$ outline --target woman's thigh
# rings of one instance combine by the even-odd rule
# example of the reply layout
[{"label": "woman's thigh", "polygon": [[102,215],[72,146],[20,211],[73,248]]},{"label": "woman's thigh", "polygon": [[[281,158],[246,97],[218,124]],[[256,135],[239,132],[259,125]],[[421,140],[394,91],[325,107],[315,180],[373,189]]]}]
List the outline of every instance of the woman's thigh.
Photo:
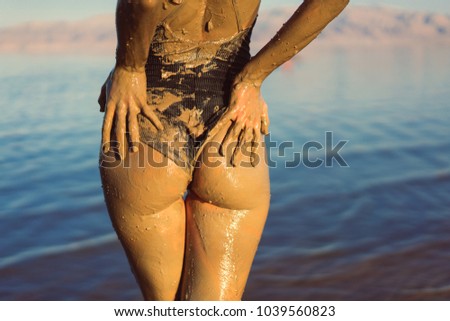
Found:
[{"label": "woman's thigh", "polygon": [[137,153],[130,154],[121,162],[110,156],[101,155],[100,168],[105,198],[111,220],[126,253],[130,264],[141,289],[145,299],[152,300],[173,300],[178,289],[182,271],[185,243],[185,206],[183,198],[189,179],[187,174],[180,168],[161,154],[146,145],[141,145]]},{"label": "woman's thigh", "polygon": [[[200,167],[196,169],[186,202],[187,224],[187,231],[182,298],[186,300],[239,300],[242,295],[264,226],[268,211],[270,198],[268,169],[265,161],[260,161],[255,167],[251,166],[249,157],[243,159],[243,166],[231,167],[226,159],[214,151],[216,144],[211,144],[212,148],[204,150]],[[258,156],[264,159],[264,148],[259,148]]]}]

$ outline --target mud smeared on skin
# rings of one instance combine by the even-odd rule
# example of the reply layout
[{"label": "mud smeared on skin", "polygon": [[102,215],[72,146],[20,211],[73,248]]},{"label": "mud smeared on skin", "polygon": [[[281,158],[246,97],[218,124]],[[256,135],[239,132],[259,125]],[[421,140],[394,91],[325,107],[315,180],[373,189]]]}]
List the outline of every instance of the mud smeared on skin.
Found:
[{"label": "mud smeared on skin", "polygon": [[199,109],[193,109],[195,110],[187,109],[181,109],[181,115],[177,118],[187,124],[190,129],[190,134],[191,134],[196,138],[200,136],[204,132],[205,128],[201,116],[202,111]]},{"label": "mud smeared on skin", "polygon": [[[213,57],[217,57],[217,53],[223,44],[232,42],[230,41],[239,36],[239,34],[236,34],[216,40],[211,40],[206,42],[202,40],[191,40],[186,38],[185,34],[178,35],[172,31],[171,27],[167,23],[163,23],[156,32],[156,36],[154,40],[162,44],[159,50],[154,52],[155,56],[160,56],[165,64],[183,63],[187,68],[192,69],[199,66],[208,64]],[[235,43],[235,49],[242,45],[239,43]],[[207,67],[211,69],[215,67],[210,65]],[[182,75],[184,71],[180,71]]]},{"label": "mud smeared on skin", "polygon": [[[155,142],[177,142],[206,134],[203,146],[195,152],[201,164],[188,172],[162,153],[163,147],[149,144],[139,144],[137,153],[125,153],[125,159],[119,160],[113,152],[101,153],[101,175],[105,199],[112,222],[126,253],[145,299],[150,300],[174,300],[180,288],[182,300],[239,300],[242,295],[268,212],[270,195],[268,168],[265,161],[265,151],[262,147],[255,151],[260,160],[256,165],[245,155],[241,163],[253,166],[230,166],[231,154],[221,155],[216,148],[206,148],[222,144],[229,128],[239,122],[236,118],[223,118],[218,126],[207,127],[203,118],[205,112],[197,105],[201,104],[213,109],[213,115],[224,116],[224,107],[214,103],[215,96],[204,93],[209,89],[193,91],[188,81],[201,79],[204,75],[219,69],[220,57],[226,62],[230,56],[218,54],[225,49],[234,54],[243,44],[235,40],[254,24],[260,0],[119,0],[116,13],[118,41],[116,69],[124,74],[133,73],[155,82],[148,84],[148,103],[153,113],[137,112],[138,124],[132,123],[131,128],[138,126],[141,140],[151,139]],[[239,71],[229,89],[244,88],[254,94],[247,97],[258,97],[260,84],[274,69],[291,58],[314,39],[320,32],[347,4],[348,0],[306,0],[271,41]],[[119,133],[125,133],[123,123],[131,115],[130,102],[145,99],[145,84],[140,82],[130,89],[123,83],[110,92],[110,97],[121,97],[115,105],[123,107],[105,122],[108,126],[115,122]],[[256,120],[263,124],[261,111],[248,99],[238,107],[246,106],[242,114],[250,117],[256,109]],[[161,65],[150,78],[145,65],[151,55],[150,65],[157,60]],[[150,116],[158,115],[165,129],[157,130]],[[184,154],[179,157],[179,161],[192,161]]]}]

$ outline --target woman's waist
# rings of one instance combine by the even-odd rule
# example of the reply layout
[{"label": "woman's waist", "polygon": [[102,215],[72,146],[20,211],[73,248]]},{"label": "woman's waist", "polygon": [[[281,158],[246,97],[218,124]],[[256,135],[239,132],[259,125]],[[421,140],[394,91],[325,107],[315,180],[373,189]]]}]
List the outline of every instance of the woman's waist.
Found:
[{"label": "woman's waist", "polygon": [[232,81],[222,82],[214,82],[194,83],[183,80],[175,86],[173,84],[157,82],[147,85],[147,93],[148,97],[164,97],[169,96],[176,100],[190,99],[197,100],[208,100],[214,97],[214,99],[228,100],[230,96],[232,87]]},{"label": "woman's waist", "polygon": [[183,91],[190,92],[206,90],[207,91],[217,91],[228,92],[230,87],[236,76],[242,69],[248,61],[247,59],[239,59],[232,61],[224,61],[216,59],[212,59],[206,63],[195,66],[183,63],[176,63],[166,64],[159,60],[150,60],[146,65],[147,85],[148,88],[181,88]]},{"label": "woman's waist", "polygon": [[165,64],[182,63],[190,67],[194,67],[206,64],[212,60],[233,61],[237,59],[250,59],[250,44],[251,28],[242,31],[228,38],[208,41],[195,41],[188,38],[179,38],[172,35],[168,34],[161,25],[156,31],[150,49],[149,56],[149,60],[159,60]]}]

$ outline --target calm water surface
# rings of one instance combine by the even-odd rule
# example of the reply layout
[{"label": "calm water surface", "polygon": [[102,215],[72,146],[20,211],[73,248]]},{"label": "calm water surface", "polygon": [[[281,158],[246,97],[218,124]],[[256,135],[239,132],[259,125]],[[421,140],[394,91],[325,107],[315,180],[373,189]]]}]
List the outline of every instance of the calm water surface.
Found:
[{"label": "calm water surface", "polygon": [[[244,299],[251,300],[356,300],[450,299],[450,140],[450,75],[449,48],[425,49],[381,49],[326,50],[316,55],[307,54],[291,68],[275,72],[265,84],[264,95],[270,107],[271,121],[271,140],[277,144],[290,140],[293,148],[270,150],[275,166],[271,168],[272,202],[268,221],[250,277]],[[133,300],[141,297],[107,216],[97,168],[97,158],[102,116],[96,104],[98,90],[113,63],[110,57],[46,57],[2,56],[0,60],[0,164],[1,168],[0,197],[0,300]],[[348,141],[339,153],[349,166],[341,167],[337,163],[312,169],[302,165],[286,169],[285,162],[292,162],[305,143],[313,141],[325,145],[325,132],[333,132],[333,146],[340,141]],[[310,160],[324,159],[324,150],[311,149]]]}]

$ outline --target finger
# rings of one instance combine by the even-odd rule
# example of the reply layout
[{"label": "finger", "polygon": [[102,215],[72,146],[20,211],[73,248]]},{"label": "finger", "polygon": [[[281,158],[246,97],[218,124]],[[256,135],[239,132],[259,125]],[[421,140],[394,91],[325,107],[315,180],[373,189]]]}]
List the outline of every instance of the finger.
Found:
[{"label": "finger", "polygon": [[98,103],[100,107],[100,112],[104,112],[105,111],[106,97],[106,85],[104,84],[101,89],[101,91],[98,99]]},{"label": "finger", "polygon": [[120,108],[116,114],[117,118],[116,125],[115,129],[117,137],[119,158],[123,160],[125,156],[125,134],[126,136],[125,130],[126,122],[125,107],[124,109],[122,105],[122,108],[118,107]]},{"label": "finger", "polygon": [[[232,132],[234,127],[235,127],[235,122],[231,122],[231,123],[223,139],[219,149],[219,153],[221,156],[225,156],[225,152],[226,150],[225,146],[229,139],[229,135],[230,136]],[[215,125],[217,125],[221,122],[219,120],[219,123]]]},{"label": "finger", "polygon": [[114,104],[109,104],[106,109],[106,112],[104,118],[102,132],[102,148],[104,153],[107,153],[110,149],[110,137],[112,126],[115,108]]},{"label": "finger", "polygon": [[[213,137],[217,135],[220,131],[222,131],[224,127],[226,127],[230,128],[234,122],[234,118],[233,114],[228,111],[221,116],[219,120],[214,126],[211,130],[208,131],[207,137],[208,139]],[[221,149],[219,149],[219,153],[221,153]]]},{"label": "finger", "polygon": [[269,132],[269,120],[267,116],[267,114],[262,114],[261,117],[261,132],[265,135],[267,135]]},{"label": "finger", "polygon": [[264,100],[263,102],[263,107],[262,105],[263,112],[261,115],[261,132],[265,135],[267,135],[269,132],[270,121],[268,115],[268,107],[266,102]]},{"label": "finger", "polygon": [[242,148],[245,142],[245,139],[247,130],[245,128],[241,130],[237,139],[237,143],[235,148],[234,149],[231,159],[231,164],[235,167],[241,164],[242,157],[243,155]]},{"label": "finger", "polygon": [[258,159],[257,154],[261,139],[261,130],[258,128],[254,128],[253,131],[252,149],[251,152],[251,162],[253,167],[255,167]]},{"label": "finger", "polygon": [[[238,142],[238,138],[242,129],[243,125],[242,124],[237,122],[233,122],[233,123],[228,130],[227,133],[222,142],[220,151],[219,151],[222,156],[225,156],[229,150],[231,143],[232,144],[236,144],[233,146],[236,146]],[[234,149],[235,147],[232,146],[230,147]],[[235,152],[233,151],[232,151],[231,155]]]},{"label": "finger", "polygon": [[221,117],[214,127],[215,128],[220,128],[230,121],[231,120],[232,120],[231,116],[229,112],[225,112]]},{"label": "finger", "polygon": [[163,130],[164,128],[163,124],[161,122],[156,115],[147,104],[142,104],[141,109],[142,113],[149,119],[158,130]]},{"label": "finger", "polygon": [[129,144],[131,152],[137,152],[138,150],[137,143],[138,145],[139,139],[139,129],[138,125],[137,116],[135,113],[128,113],[128,131],[130,135],[130,144]]},{"label": "finger", "polygon": [[237,151],[237,156],[235,165],[237,165],[241,164],[243,157],[249,157],[250,163],[251,161],[251,156],[252,156],[251,152],[253,144],[253,130],[255,130],[251,127],[247,127],[243,136],[242,137],[239,145],[239,149]]}]

